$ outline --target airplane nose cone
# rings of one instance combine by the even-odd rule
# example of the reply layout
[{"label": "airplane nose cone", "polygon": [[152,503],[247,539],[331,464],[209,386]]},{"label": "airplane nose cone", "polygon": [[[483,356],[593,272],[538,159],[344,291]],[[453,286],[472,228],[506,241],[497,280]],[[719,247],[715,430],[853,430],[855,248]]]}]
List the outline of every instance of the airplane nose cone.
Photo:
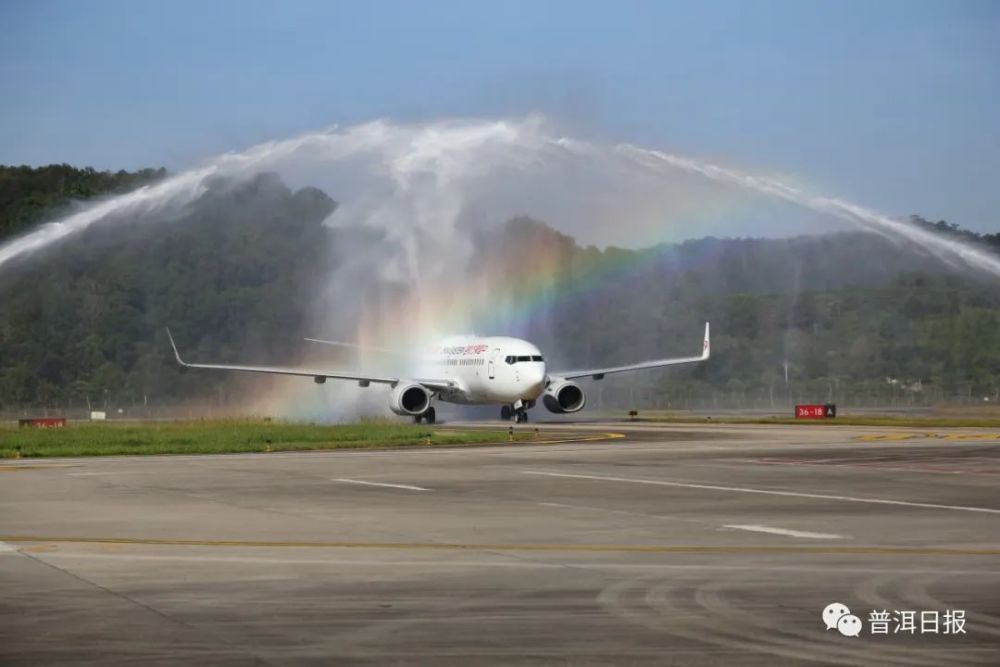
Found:
[{"label": "airplane nose cone", "polygon": [[527,371],[522,377],[527,381],[530,386],[530,390],[532,393],[539,394],[544,390],[544,382],[546,375],[545,365],[539,364]]}]

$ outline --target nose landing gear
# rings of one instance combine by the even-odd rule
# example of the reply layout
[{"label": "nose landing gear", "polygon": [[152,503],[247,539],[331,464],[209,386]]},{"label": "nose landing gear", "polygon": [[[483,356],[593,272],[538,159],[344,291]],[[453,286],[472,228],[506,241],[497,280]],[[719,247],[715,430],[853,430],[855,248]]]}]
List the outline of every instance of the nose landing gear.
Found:
[{"label": "nose landing gear", "polygon": [[501,420],[508,421],[513,419],[515,423],[526,423],[528,420],[527,408],[524,406],[515,406],[505,405],[501,407]]}]

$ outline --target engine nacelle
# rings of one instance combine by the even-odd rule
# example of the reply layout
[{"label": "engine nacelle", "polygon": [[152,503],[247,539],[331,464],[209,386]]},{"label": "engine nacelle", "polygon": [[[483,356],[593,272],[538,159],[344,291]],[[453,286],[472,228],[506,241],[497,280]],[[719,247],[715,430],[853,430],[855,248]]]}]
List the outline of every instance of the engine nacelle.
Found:
[{"label": "engine nacelle", "polygon": [[561,414],[574,413],[580,411],[585,405],[585,395],[581,387],[574,382],[565,380],[557,380],[550,383],[543,395],[543,403],[550,412]]},{"label": "engine nacelle", "polygon": [[417,383],[400,383],[392,390],[390,408],[395,414],[403,416],[414,416],[423,414],[430,407],[431,394],[426,388]]}]

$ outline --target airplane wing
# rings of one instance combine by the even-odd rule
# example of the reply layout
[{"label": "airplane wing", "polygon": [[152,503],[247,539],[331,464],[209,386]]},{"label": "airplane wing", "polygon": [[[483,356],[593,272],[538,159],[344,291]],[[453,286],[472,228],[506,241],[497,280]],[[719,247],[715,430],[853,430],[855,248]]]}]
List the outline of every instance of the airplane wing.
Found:
[{"label": "airplane wing", "polygon": [[[270,374],[311,377],[318,383],[323,383],[327,379],[334,379],[356,381],[362,386],[366,386],[370,383],[387,384],[393,386],[402,380],[409,378],[366,375],[319,369],[240,365],[190,363],[183,360],[180,355],[169,328],[166,329],[177,362],[183,367],[205,369],[250,372]],[[432,390],[438,390],[454,386],[452,380],[412,378],[417,382]]]},{"label": "airplane wing", "polygon": [[656,368],[667,366],[697,362],[707,360],[710,356],[709,322],[706,322],[705,327],[702,354],[698,356],[652,360],[624,366],[582,370],[576,370],[565,372],[553,372],[551,376],[567,379],[572,379],[590,376],[597,380],[601,379],[607,374],[641,370]]}]

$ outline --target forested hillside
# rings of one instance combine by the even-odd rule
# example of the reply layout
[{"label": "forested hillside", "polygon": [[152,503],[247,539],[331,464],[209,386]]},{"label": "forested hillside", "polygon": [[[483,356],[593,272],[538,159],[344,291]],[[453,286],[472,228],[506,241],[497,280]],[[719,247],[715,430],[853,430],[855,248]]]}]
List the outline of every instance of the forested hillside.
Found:
[{"label": "forested hillside", "polygon": [[[512,239],[537,253],[563,258],[564,267],[552,281],[550,300],[525,333],[566,356],[556,360],[575,368],[597,360],[608,364],[696,352],[703,321],[713,322],[713,360],[690,369],[648,374],[627,383],[661,399],[656,404],[683,404],[687,398],[720,396],[729,401],[845,400],[868,404],[887,401],[920,403],[988,396],[995,401],[1000,390],[1000,287],[991,278],[955,270],[916,247],[869,233],[852,232],[785,239],[702,239],[637,251],[580,249],[571,239],[530,220],[512,221],[491,247]],[[531,275],[531,255],[511,250],[502,270],[507,276]],[[958,231],[980,243],[984,239]]]},{"label": "forested hillside", "polygon": [[273,176],[265,174],[240,184],[216,181],[184,217],[92,230],[70,238],[20,265],[6,267],[0,278],[0,397],[2,404],[143,404],[151,400],[157,403],[215,395],[222,383],[234,384],[233,378],[181,373],[170,354],[163,326],[171,324],[178,339],[191,341],[190,354],[230,358],[267,354],[286,359],[294,353],[309,305],[303,302],[316,286],[315,276],[324,273],[334,233],[320,224],[337,206],[328,196],[310,187],[293,192]]},{"label": "forested hillside", "polygon": [[91,168],[79,169],[63,164],[33,168],[25,166],[0,166],[0,239],[22,231],[45,218],[66,210],[73,204],[99,195],[126,192],[162,178],[166,173],[164,169],[145,169],[135,172],[120,171],[116,172],[98,171]]},{"label": "forested hillside", "polygon": [[[499,332],[532,336],[558,366],[622,362],[697,351],[702,321],[713,321],[713,360],[694,368],[644,374],[627,387],[610,379],[601,385],[611,394],[641,388],[643,396],[678,406],[695,396],[789,400],[907,399],[917,404],[959,397],[996,400],[1000,391],[1000,287],[990,279],[957,271],[916,247],[860,231],[785,239],[701,239],[638,250],[586,248],[537,221],[521,217],[472,238],[481,255],[472,262],[509,301],[510,311],[528,313],[527,319],[493,321]],[[291,190],[275,175],[262,174],[246,182],[217,181],[180,216],[91,230],[0,272],[0,406],[163,405],[224,395],[237,404],[248,378],[208,373],[180,373],[172,358],[162,327],[168,323],[193,358],[294,363],[302,352],[301,336],[323,334],[310,319],[325,276],[359,248],[382,242],[379,235],[323,225],[337,204],[317,188]],[[71,189],[85,183],[90,197],[162,176],[162,171],[111,174],[46,166],[33,175],[25,168],[7,169],[0,204],[0,230],[20,229],[82,194]],[[915,222],[995,249],[999,235],[978,236],[946,224]]]}]

